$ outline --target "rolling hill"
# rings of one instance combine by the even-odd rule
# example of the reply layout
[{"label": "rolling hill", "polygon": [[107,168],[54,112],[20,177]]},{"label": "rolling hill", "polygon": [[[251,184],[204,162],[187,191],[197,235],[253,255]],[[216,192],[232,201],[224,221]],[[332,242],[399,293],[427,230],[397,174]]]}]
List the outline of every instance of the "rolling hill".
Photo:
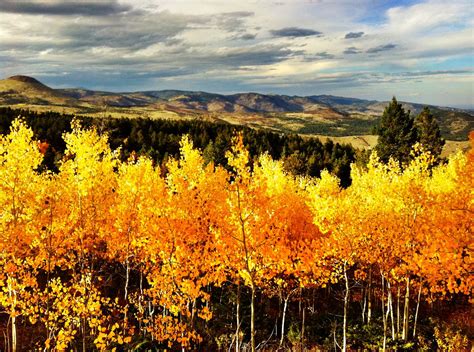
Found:
[{"label": "rolling hill", "polygon": [[18,75],[7,78],[9,79],[0,80],[0,101],[2,105],[12,105],[28,103],[28,104],[49,105],[64,105],[75,104],[75,101],[60,91],[53,89],[30,77]]},{"label": "rolling hill", "polygon": [[[297,96],[245,93],[226,95],[195,91],[165,90],[129,92],[108,92],[74,88],[66,89],[53,89],[30,77],[24,76],[13,76],[0,81],[0,106],[22,107],[40,111],[51,110],[91,116],[134,117],[188,119],[199,119],[239,124],[281,132],[321,137],[327,137],[354,144],[358,147],[368,148],[374,144],[374,137],[370,136],[372,128],[377,122],[388,102],[324,95]],[[444,137],[452,141],[465,141],[469,132],[474,129],[474,113],[470,111],[446,107],[429,106],[437,119]],[[404,108],[415,114],[419,113],[424,105],[404,101]]]}]

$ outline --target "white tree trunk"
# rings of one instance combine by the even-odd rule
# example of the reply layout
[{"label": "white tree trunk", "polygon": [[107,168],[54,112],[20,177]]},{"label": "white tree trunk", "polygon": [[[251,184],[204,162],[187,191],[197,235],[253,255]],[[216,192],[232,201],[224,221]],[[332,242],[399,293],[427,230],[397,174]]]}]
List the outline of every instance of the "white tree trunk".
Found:
[{"label": "white tree trunk", "polygon": [[402,338],[405,342],[408,338],[409,320],[409,299],[410,291],[409,278],[407,278],[406,283],[405,304],[404,308],[403,327],[402,334]]},{"label": "white tree trunk", "polygon": [[285,334],[285,326],[286,312],[288,303],[289,295],[284,299],[284,303],[282,317],[281,331],[280,346],[281,347],[283,343]]},{"label": "white tree trunk", "polygon": [[422,286],[422,284],[420,281],[420,285],[418,293],[417,302],[416,311],[414,319],[413,337],[414,339],[416,336],[417,321],[418,315],[420,302]]},{"label": "white tree trunk", "polygon": [[344,263],[344,272],[345,288],[344,303],[344,307],[343,328],[343,344],[342,349],[344,352],[347,351],[347,315],[348,311],[349,291],[349,283],[347,273],[346,263]]}]

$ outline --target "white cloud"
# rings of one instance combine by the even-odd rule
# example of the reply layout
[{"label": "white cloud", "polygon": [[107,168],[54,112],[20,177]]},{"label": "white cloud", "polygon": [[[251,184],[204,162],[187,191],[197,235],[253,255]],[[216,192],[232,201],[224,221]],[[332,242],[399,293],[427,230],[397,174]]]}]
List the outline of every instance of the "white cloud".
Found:
[{"label": "white cloud", "polygon": [[387,11],[388,27],[389,31],[405,35],[429,31],[442,26],[450,27],[454,27],[453,30],[467,22],[470,19],[472,19],[474,6],[471,0],[444,1],[434,0],[409,6],[391,8]]}]

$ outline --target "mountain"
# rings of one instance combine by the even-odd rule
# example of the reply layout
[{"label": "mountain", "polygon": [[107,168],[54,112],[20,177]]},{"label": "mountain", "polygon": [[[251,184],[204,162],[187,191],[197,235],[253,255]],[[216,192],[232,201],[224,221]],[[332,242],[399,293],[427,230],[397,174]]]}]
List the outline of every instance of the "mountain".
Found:
[{"label": "mountain", "polygon": [[[289,132],[317,136],[331,136],[336,137],[369,135],[388,102],[324,95],[298,96],[263,94],[253,92],[227,95],[195,91],[169,90],[126,92],[119,93],[72,88],[68,89],[53,89],[30,77],[24,76],[13,76],[0,81],[0,105],[7,106],[19,105],[38,110],[52,109],[66,111],[84,115],[101,116],[105,114],[116,117],[125,116],[157,118],[199,118],[246,125],[257,128],[263,128],[281,132]],[[446,107],[429,106],[437,119],[444,137],[450,140],[466,140],[469,132],[474,129],[474,113],[471,111]],[[403,107],[417,115],[425,105],[405,102]]]},{"label": "mountain", "polygon": [[16,75],[0,81],[0,103],[3,105],[27,104],[50,105],[61,105],[74,104],[75,102],[67,96],[63,94],[58,90],[53,89],[43,84],[37,80],[31,77],[19,75]]}]

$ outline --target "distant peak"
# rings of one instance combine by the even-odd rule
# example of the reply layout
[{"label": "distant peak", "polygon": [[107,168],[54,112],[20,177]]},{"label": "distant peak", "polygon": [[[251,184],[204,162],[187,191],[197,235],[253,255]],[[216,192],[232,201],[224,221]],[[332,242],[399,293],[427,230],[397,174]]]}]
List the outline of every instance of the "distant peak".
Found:
[{"label": "distant peak", "polygon": [[15,75],[8,78],[10,80],[20,81],[21,82],[35,84],[41,84],[41,85],[43,84],[34,78],[28,76],[20,75]]}]

